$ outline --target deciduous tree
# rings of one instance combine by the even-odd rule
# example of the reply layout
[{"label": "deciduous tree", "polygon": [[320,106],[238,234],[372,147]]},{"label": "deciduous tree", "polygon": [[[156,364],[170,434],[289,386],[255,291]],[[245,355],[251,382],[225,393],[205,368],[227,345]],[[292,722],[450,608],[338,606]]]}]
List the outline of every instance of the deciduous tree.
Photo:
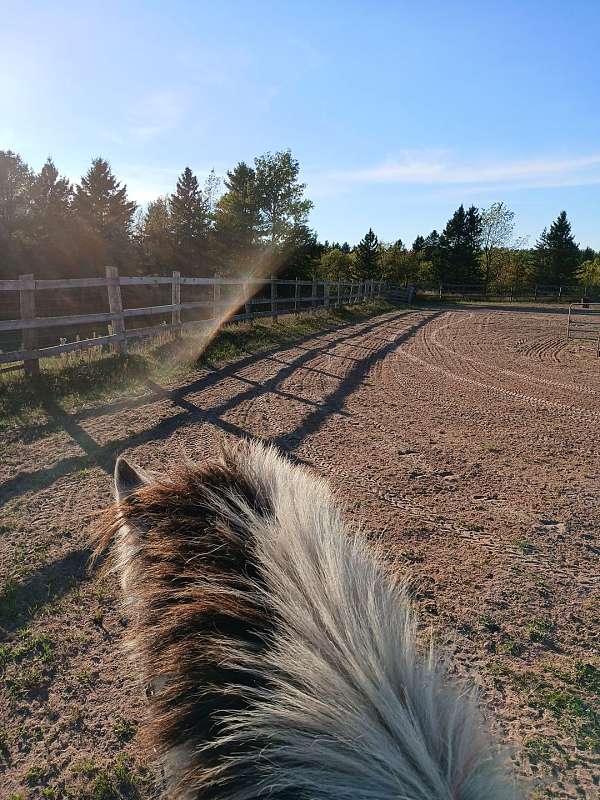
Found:
[{"label": "deciduous tree", "polygon": [[480,216],[481,224],[481,242],[484,292],[498,278],[501,270],[502,262],[500,255],[502,250],[506,250],[510,246],[514,230],[514,212],[508,208],[504,202],[496,202],[486,209],[482,209]]},{"label": "deciduous tree", "polygon": [[267,153],[255,159],[255,187],[257,207],[260,215],[260,231],[263,239],[272,247],[282,246],[290,239],[295,229],[307,224],[308,216],[313,204],[304,195],[306,185],[299,182],[299,162],[293,158],[290,150],[273,153]]}]

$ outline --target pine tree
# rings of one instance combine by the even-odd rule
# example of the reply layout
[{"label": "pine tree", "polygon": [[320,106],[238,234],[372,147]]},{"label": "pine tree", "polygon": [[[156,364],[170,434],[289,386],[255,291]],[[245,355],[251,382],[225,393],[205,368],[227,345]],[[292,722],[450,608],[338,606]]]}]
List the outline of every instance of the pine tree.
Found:
[{"label": "pine tree", "polygon": [[380,251],[379,242],[377,237],[371,228],[355,248],[355,256],[354,269],[356,278],[362,280],[374,278],[378,277],[380,273]]},{"label": "pine tree", "polygon": [[475,207],[471,206],[466,213],[462,204],[448,222],[441,237],[440,243],[441,259],[440,257],[441,272],[440,279],[445,282],[460,283],[473,283],[481,279],[479,257],[481,234],[481,221],[479,213]]},{"label": "pine tree", "polygon": [[60,176],[58,170],[49,157],[32,184],[30,207],[33,256],[36,263],[36,272],[41,268],[46,276],[54,275],[61,277],[71,273],[76,265],[76,251],[74,243],[74,232],[72,210],[73,189],[68,179]]},{"label": "pine tree", "polygon": [[575,272],[580,262],[580,252],[579,247],[575,242],[571,230],[571,225],[567,218],[566,212],[563,210],[551,225],[550,230],[544,229],[536,245],[536,259],[539,282],[554,285],[568,284],[573,281]]},{"label": "pine tree", "polygon": [[210,222],[208,202],[199,187],[198,179],[187,166],[178,180],[175,194],[171,195],[169,203],[177,264],[181,270],[199,274],[208,274],[209,270],[207,244]]},{"label": "pine tree", "polygon": [[30,240],[30,193],[34,178],[33,172],[17,153],[0,150],[0,277],[15,277],[21,272],[28,272],[27,265],[29,254],[28,247]]},{"label": "pine tree", "polygon": [[227,172],[227,177],[224,182],[226,190],[217,203],[215,214],[215,237],[221,270],[229,274],[246,272],[251,263],[257,247],[260,230],[260,217],[257,203],[254,170],[244,162],[240,162],[233,170]]},{"label": "pine tree", "polygon": [[107,161],[101,158],[94,158],[89,170],[76,188],[73,203],[74,214],[79,224],[84,261],[96,271],[101,267],[108,264],[130,267],[132,254],[131,239],[133,219],[137,203],[128,200],[126,186],[121,186],[113,174]]},{"label": "pine tree", "polygon": [[414,241],[411,249],[412,249],[413,253],[419,253],[424,249],[425,245],[425,241],[424,236],[418,235]]},{"label": "pine tree", "polygon": [[47,226],[52,224],[55,220],[63,219],[68,215],[73,194],[73,189],[67,178],[59,176],[59,173],[51,158],[48,158],[42,169],[35,179],[31,189],[31,202],[32,212],[37,216],[39,221]]},{"label": "pine tree", "polygon": [[169,274],[173,271],[174,259],[174,242],[169,201],[167,197],[160,197],[150,203],[142,219],[139,232],[139,240],[141,251],[141,260],[144,270],[154,274]]}]

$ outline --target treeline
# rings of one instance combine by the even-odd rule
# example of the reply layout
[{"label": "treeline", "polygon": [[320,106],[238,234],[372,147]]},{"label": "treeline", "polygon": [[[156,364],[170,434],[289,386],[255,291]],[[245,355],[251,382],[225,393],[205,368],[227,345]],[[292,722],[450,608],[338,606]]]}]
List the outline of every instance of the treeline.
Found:
[{"label": "treeline", "polygon": [[187,166],[170,194],[152,201],[145,210],[137,207],[103,158],[94,159],[88,171],[75,186],[60,174],[50,158],[37,174],[16,153],[0,150],[0,279],[32,272],[39,277],[97,276],[107,264],[116,265],[123,274],[169,274],[176,269],[189,276],[236,275],[279,273],[282,277],[318,277],[324,279],[384,279],[394,283],[439,283],[483,286],[484,290],[523,289],[534,284],[600,286],[600,254],[576,243],[565,211],[541,233],[534,247],[514,237],[514,213],[502,201],[483,209],[458,207],[440,234],[436,229],[407,246],[400,239],[390,244],[381,243],[371,228],[358,244],[319,242],[307,222],[312,203],[305,195],[306,186],[299,180],[299,163],[288,150],[255,157],[252,166],[241,161],[221,179],[212,171],[202,185]]},{"label": "treeline", "polygon": [[103,274],[105,265],[116,265],[123,274],[170,274],[174,269],[191,276],[246,274],[252,271],[294,273],[312,268],[319,252],[316,237],[306,224],[312,203],[304,196],[306,186],[299,181],[299,165],[288,150],[256,157],[252,166],[242,162],[228,172],[223,182],[212,171],[202,185],[187,166],[170,195],[156,199],[143,211],[127,196],[127,188],[119,183],[106,159],[96,158],[77,186],[61,175],[50,158],[37,175],[16,152],[0,151],[0,279],[33,272],[37,277],[85,277]]},{"label": "treeline", "polygon": [[600,254],[589,247],[582,250],[574,239],[566,212],[562,211],[549,228],[543,230],[535,246],[529,249],[523,240],[514,239],[514,212],[501,202],[484,209],[458,207],[441,233],[434,229],[427,237],[419,235],[409,248],[400,240],[390,245],[381,244],[371,228],[355,249],[347,244],[328,246],[320,261],[320,271],[324,276],[336,278],[349,272],[357,277],[377,276],[396,284],[416,283],[422,285],[442,283],[481,287],[485,291],[523,290],[536,284],[552,286],[579,284],[583,286],[600,286]]}]

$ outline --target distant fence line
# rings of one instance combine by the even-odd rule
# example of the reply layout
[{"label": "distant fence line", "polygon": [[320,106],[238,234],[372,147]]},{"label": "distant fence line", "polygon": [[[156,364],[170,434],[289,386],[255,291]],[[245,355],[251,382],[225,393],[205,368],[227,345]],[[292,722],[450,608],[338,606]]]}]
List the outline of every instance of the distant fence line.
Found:
[{"label": "distant fence line", "polygon": [[518,286],[504,287],[485,287],[480,284],[455,284],[443,283],[416,283],[416,292],[419,297],[436,297],[440,299],[460,299],[464,300],[473,299],[502,299],[511,302],[523,301],[568,302],[585,299],[600,301],[600,287],[592,287],[577,285],[535,285],[527,287]]},{"label": "distant fence line", "polygon": [[[245,312],[227,316],[227,321],[242,321],[265,317],[276,319],[281,313],[295,313],[307,307],[311,309],[336,307],[353,304],[382,296],[383,281],[339,281],[295,280],[185,277],[176,271],[165,277],[134,277],[120,276],[116,267],[106,267],[106,277],[70,279],[36,279],[33,274],[21,275],[17,280],[0,280],[0,293],[18,292],[20,315],[18,319],[0,320],[0,332],[21,332],[21,348],[7,352],[0,351],[0,364],[14,364],[7,369],[24,368],[28,375],[39,373],[39,359],[111,344],[119,352],[126,353],[129,340],[157,335],[166,331],[178,332],[195,327],[218,323],[229,310],[237,310],[243,306]],[[38,317],[36,313],[37,292],[93,288],[106,288],[109,312]],[[106,335],[91,337],[44,347],[38,347],[38,330],[46,328],[63,328],[107,324],[109,329]],[[139,286],[171,286],[171,302],[167,304],[124,309],[121,288]],[[126,323],[128,319],[170,314],[170,323],[128,329]],[[212,296],[205,300],[181,302],[182,286],[206,287]],[[182,311],[208,310],[209,317],[182,322]],[[221,292],[228,286],[229,297],[223,300]],[[267,306],[265,310],[253,310],[258,306]]]}]

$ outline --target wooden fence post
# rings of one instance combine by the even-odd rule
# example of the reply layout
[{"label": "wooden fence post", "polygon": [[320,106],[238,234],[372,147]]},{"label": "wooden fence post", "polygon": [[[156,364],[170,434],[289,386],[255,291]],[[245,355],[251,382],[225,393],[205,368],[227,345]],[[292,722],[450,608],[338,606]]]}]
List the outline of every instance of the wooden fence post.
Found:
[{"label": "wooden fence post", "polygon": [[252,312],[251,295],[250,283],[245,281],[244,285],[245,307],[245,315],[251,320],[253,316]]},{"label": "wooden fence post", "polygon": [[[180,305],[181,301],[181,286],[180,279],[182,274],[178,271],[173,271],[172,276],[172,286],[171,301],[172,305]],[[178,326],[175,333],[179,336],[181,333],[181,309],[172,310],[171,319],[171,324]]]},{"label": "wooden fence post", "polygon": [[294,305],[294,312],[298,312],[299,301],[300,289],[300,284],[299,279],[300,278],[296,277],[295,282]]},{"label": "wooden fence post", "polygon": [[219,319],[221,311],[220,307],[221,295],[221,285],[216,282],[217,278],[215,274],[213,277],[214,282],[213,285],[213,319]]},{"label": "wooden fence post", "polygon": [[324,306],[327,310],[329,307],[329,283],[328,281],[324,281]]},{"label": "wooden fence post", "polygon": [[116,348],[120,353],[127,354],[127,340],[125,336],[125,324],[123,314],[122,300],[118,268],[111,266],[106,266],[106,272],[109,307],[110,313],[116,315],[112,322],[113,333],[120,337],[117,341]]},{"label": "wooden fence post", "polygon": [[274,322],[278,322],[277,305],[277,284],[276,280],[273,275],[271,278],[271,315]]},{"label": "wooden fence post", "polygon": [[337,306],[339,309],[342,305],[341,292],[341,278],[338,278],[337,285]]},{"label": "wooden fence post", "polygon": [[313,275],[312,282],[311,308],[314,310],[317,304],[317,280],[315,275]]},{"label": "wooden fence post", "polygon": [[[22,320],[28,320],[35,319],[36,315],[35,308],[35,283],[34,274],[25,274],[19,276],[20,281],[26,284],[20,290],[20,314]],[[33,350],[37,349],[38,340],[37,329],[33,328],[24,328],[22,331],[22,346],[23,350]],[[25,374],[31,377],[35,376],[39,374],[39,359],[33,359],[24,361],[24,368]]]}]

